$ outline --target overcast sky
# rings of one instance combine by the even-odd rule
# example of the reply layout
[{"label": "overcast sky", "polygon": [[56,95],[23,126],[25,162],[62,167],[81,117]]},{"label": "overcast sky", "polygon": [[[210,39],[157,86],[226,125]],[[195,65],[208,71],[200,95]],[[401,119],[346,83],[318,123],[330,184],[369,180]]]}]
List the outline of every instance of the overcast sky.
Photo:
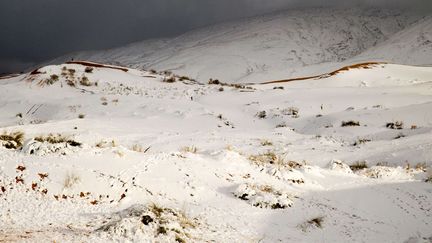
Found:
[{"label": "overcast sky", "polygon": [[33,64],[70,52],[81,50],[105,49],[149,38],[174,36],[198,27],[232,19],[261,14],[277,10],[297,8],[322,6],[327,7],[341,6],[354,7],[392,7],[406,9],[412,8],[432,14],[432,0],[287,0],[0,0],[0,73],[5,72],[22,70]]}]

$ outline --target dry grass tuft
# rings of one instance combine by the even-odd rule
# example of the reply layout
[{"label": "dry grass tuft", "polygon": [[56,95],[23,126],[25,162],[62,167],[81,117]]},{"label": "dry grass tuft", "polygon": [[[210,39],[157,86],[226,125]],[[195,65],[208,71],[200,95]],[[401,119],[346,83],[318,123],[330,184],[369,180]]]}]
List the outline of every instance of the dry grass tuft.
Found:
[{"label": "dry grass tuft", "polygon": [[2,146],[8,149],[18,149],[22,148],[24,140],[24,134],[22,131],[19,131],[10,133],[5,132],[0,135],[0,146]]},{"label": "dry grass tuft", "polygon": [[60,134],[50,134],[46,136],[39,136],[34,138],[34,140],[35,140],[42,143],[46,142],[52,144],[66,143],[67,144],[74,147],[77,147],[82,145],[82,143],[75,141],[71,139]]},{"label": "dry grass tuft", "polygon": [[93,83],[89,81],[88,77],[84,76],[80,79],[79,83],[84,86],[92,86],[93,84]]},{"label": "dry grass tuft", "polygon": [[274,165],[280,168],[289,168],[291,169],[300,168],[304,166],[304,164],[296,162],[297,161],[286,160],[285,156],[275,154],[274,152],[268,151],[264,154],[252,155],[248,159],[258,166],[262,166],[270,164],[270,165]]},{"label": "dry grass tuft", "polygon": [[261,146],[272,146],[273,144],[271,141],[267,140],[263,140],[260,142]]},{"label": "dry grass tuft", "polygon": [[193,146],[186,146],[181,148],[181,151],[187,153],[192,153],[196,154],[198,150],[197,147],[196,147],[192,145]]},{"label": "dry grass tuft", "polygon": [[145,153],[151,148],[149,147],[145,148],[138,144],[134,144],[131,149],[133,151],[141,153]]},{"label": "dry grass tuft", "polygon": [[356,162],[353,164],[349,166],[351,170],[355,172],[356,171],[362,170],[368,168],[368,166],[366,162],[364,161],[360,161]]},{"label": "dry grass tuft", "polygon": [[397,122],[392,122],[386,123],[386,127],[390,129],[395,129],[399,130],[403,129],[403,127],[404,125],[402,121],[395,121]]},{"label": "dry grass tuft", "polygon": [[360,122],[359,121],[355,121],[351,120],[349,121],[342,121],[341,125],[342,127],[353,126],[360,126]]}]

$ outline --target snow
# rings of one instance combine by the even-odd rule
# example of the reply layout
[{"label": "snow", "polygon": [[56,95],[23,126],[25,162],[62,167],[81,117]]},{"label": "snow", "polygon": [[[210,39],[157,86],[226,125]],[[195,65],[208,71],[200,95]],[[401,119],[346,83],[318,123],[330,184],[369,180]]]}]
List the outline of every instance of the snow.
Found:
[{"label": "snow", "polygon": [[160,71],[167,70],[199,80],[205,81],[211,78],[230,83],[251,83],[321,74],[350,64],[368,61],[382,61],[399,64],[430,65],[431,48],[430,44],[432,40],[430,17],[404,11],[350,9],[324,9],[290,10],[216,25],[195,30],[176,37],[159,40],[148,40],[109,50],[75,53],[58,58],[50,62],[55,64],[62,63],[71,59],[80,60],[90,60],[106,63],[120,64],[134,68],[153,69]]},{"label": "snow", "polygon": [[[186,80],[167,83],[167,74],[128,68],[124,71],[108,66],[94,67],[90,72],[83,64],[62,64],[42,67],[34,74],[27,74],[0,80],[0,134],[24,133],[23,148],[14,149],[0,148],[0,240],[11,241],[171,242],[183,240],[187,242],[244,242],[251,241],[274,242],[426,242],[431,239],[432,209],[432,184],[426,181],[430,178],[432,159],[432,68],[391,64],[378,64],[304,80],[271,84],[251,84],[241,87],[206,84],[206,80]],[[401,129],[391,129],[386,123],[403,122]],[[351,121],[358,122],[360,126],[341,126],[342,122]],[[323,221],[319,224],[314,223],[317,218]],[[363,163],[368,168],[358,168]],[[89,83],[82,82],[84,76]]]}]

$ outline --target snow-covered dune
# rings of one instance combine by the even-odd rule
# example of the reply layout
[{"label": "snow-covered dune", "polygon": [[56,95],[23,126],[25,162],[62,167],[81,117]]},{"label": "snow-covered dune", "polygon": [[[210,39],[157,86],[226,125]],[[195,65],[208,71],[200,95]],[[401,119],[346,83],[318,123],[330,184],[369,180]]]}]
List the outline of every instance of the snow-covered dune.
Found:
[{"label": "snow-covered dune", "polygon": [[389,64],[356,65],[363,68],[347,68],[333,74],[299,81],[249,85],[209,84],[174,75],[88,62],[76,62],[66,64],[46,66],[19,76],[0,79],[0,241],[142,242],[157,242],[320,242],[426,242],[431,239],[432,211],[432,142],[432,68]]},{"label": "snow-covered dune", "polygon": [[[343,62],[352,58],[371,48],[396,38],[403,43],[406,35],[413,39],[417,38],[418,33],[402,34],[406,28],[412,28],[414,32],[420,29],[430,29],[430,24],[417,22],[422,16],[383,10],[335,9],[309,9],[276,13],[208,27],[189,32],[172,39],[146,41],[111,50],[79,53],[56,59],[53,63],[63,62],[72,58],[83,60],[90,60],[108,63],[117,63],[136,68],[168,70],[200,80],[217,79],[230,83],[238,83],[257,82],[316,74],[329,71],[336,68]],[[425,57],[431,54],[430,48],[416,48],[423,43],[420,39],[418,43],[408,42],[401,53],[410,53],[410,49],[418,49],[407,60],[403,54],[391,56],[394,52],[383,47],[383,52],[372,51],[365,57],[372,61],[376,58],[385,59],[398,63],[424,64]],[[414,24],[424,25],[423,28],[412,26]],[[392,36],[396,34],[401,35],[400,39]]]}]

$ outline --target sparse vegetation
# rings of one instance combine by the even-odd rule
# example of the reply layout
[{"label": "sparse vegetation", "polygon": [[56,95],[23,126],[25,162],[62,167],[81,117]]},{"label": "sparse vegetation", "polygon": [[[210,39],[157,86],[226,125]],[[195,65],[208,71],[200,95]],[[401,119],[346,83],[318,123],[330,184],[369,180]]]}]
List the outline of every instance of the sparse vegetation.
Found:
[{"label": "sparse vegetation", "polygon": [[58,81],[59,80],[59,76],[55,74],[51,74],[49,78],[39,81],[38,83],[40,86],[47,85],[51,85]]},{"label": "sparse vegetation", "polygon": [[371,141],[370,139],[362,138],[364,139],[359,139],[353,143],[353,146],[357,146],[363,144],[364,144]]},{"label": "sparse vegetation", "polygon": [[323,216],[319,216],[306,221],[306,222],[300,225],[300,229],[305,232],[313,228],[322,228],[323,226],[324,221],[324,217]]},{"label": "sparse vegetation", "polygon": [[253,88],[249,86],[238,84],[232,84],[220,82],[218,79],[209,79],[208,84],[211,85],[219,85],[223,86],[232,87],[238,89],[246,89],[253,90]]},{"label": "sparse vegetation", "polygon": [[364,161],[359,161],[357,162],[356,162],[348,167],[350,167],[350,168],[353,172],[361,170],[368,168],[368,166],[366,162]]},{"label": "sparse vegetation", "polygon": [[360,126],[360,122],[359,121],[355,121],[351,120],[349,121],[342,121],[341,125],[342,127],[353,126]]},{"label": "sparse vegetation", "polygon": [[299,163],[295,161],[286,160],[284,156],[280,155],[277,155],[276,153],[269,151],[265,152],[267,153],[255,155],[251,155],[248,159],[257,165],[265,165],[269,164],[271,165],[275,165],[280,168],[284,167],[292,169],[293,168],[300,168],[304,166],[304,163]]},{"label": "sparse vegetation", "polygon": [[176,78],[173,76],[168,76],[170,77],[165,77],[163,80],[163,82],[169,83],[173,83],[176,82]]},{"label": "sparse vegetation", "polygon": [[116,147],[117,145],[117,144],[114,140],[108,141],[110,142],[103,140],[101,141],[95,144],[97,145],[94,145],[98,148]]},{"label": "sparse vegetation", "polygon": [[285,192],[277,190],[269,185],[259,185],[249,184],[241,184],[233,193],[236,197],[242,200],[246,201],[254,207],[276,209],[283,209],[289,207],[291,207],[293,203],[292,199],[294,197]]},{"label": "sparse vegetation", "polygon": [[0,135],[0,146],[2,146],[8,149],[21,149],[23,145],[24,139],[24,133],[20,131],[16,131],[18,132],[13,132],[9,133],[5,132],[4,133]]},{"label": "sparse vegetation", "polygon": [[266,111],[259,111],[256,115],[257,117],[261,119],[265,119],[267,115]]},{"label": "sparse vegetation", "polygon": [[295,107],[291,107],[284,109],[280,112],[284,115],[290,116],[294,118],[298,118],[299,116],[299,109]]},{"label": "sparse vegetation", "polygon": [[192,145],[193,146],[188,146],[182,147],[181,151],[187,153],[195,153],[193,154],[197,153],[198,150],[197,147],[196,147]]},{"label": "sparse vegetation", "polygon": [[426,177],[425,182],[430,183],[432,183],[432,173],[431,173]]},{"label": "sparse vegetation", "polygon": [[177,79],[179,79],[179,81],[190,80],[192,79],[187,76],[181,76]]},{"label": "sparse vegetation", "polygon": [[88,66],[85,68],[85,72],[88,73],[92,73],[93,72],[93,68]]},{"label": "sparse vegetation", "polygon": [[93,84],[93,83],[89,81],[88,77],[84,76],[80,79],[80,84],[84,86],[92,86]]},{"label": "sparse vegetation", "polygon": [[134,152],[145,153],[151,148],[149,147],[145,148],[138,144],[135,144],[133,145],[131,150],[136,151]]},{"label": "sparse vegetation", "polygon": [[110,222],[108,222],[97,230],[116,234],[120,233],[123,234],[127,234],[129,230],[141,230],[148,233],[153,233],[156,238],[162,236],[164,240],[163,241],[175,242],[186,242],[186,239],[190,239],[189,233],[199,225],[196,218],[190,218],[182,211],[162,207],[153,203],[147,206],[141,205],[135,205],[123,211],[120,219],[114,219]]},{"label": "sparse vegetation", "polygon": [[399,130],[403,129],[403,122],[401,121],[395,121],[397,122],[392,122],[386,123],[386,127],[390,129],[395,129]]},{"label": "sparse vegetation", "polygon": [[276,128],[283,128],[287,127],[287,124],[285,123],[281,123],[277,125],[276,124]]},{"label": "sparse vegetation", "polygon": [[273,144],[271,141],[267,140],[261,140],[260,144],[262,145],[260,146],[272,146]]},{"label": "sparse vegetation", "polygon": [[66,137],[60,134],[50,134],[46,136],[39,136],[34,138],[34,140],[35,140],[42,143],[46,142],[47,143],[54,144],[65,143],[73,147],[78,147],[82,145],[82,143],[76,141]]}]

